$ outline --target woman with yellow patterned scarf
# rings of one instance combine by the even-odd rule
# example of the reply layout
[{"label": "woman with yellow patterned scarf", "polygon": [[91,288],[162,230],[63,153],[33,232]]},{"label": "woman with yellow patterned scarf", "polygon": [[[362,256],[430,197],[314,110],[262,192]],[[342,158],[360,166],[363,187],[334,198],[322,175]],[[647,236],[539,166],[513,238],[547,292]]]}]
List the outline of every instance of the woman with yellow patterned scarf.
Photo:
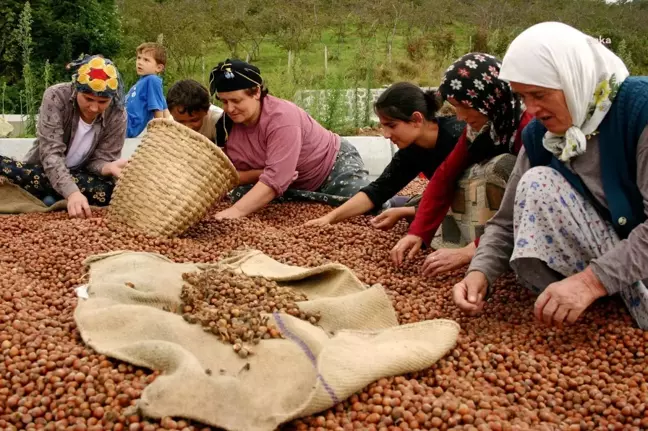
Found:
[{"label": "woman with yellow patterned scarf", "polygon": [[55,84],[45,90],[39,112],[37,127],[37,136],[33,146],[23,162],[0,156],[0,174],[49,205],[66,198],[68,212],[71,217],[87,217],[91,215],[90,205],[104,206],[109,203],[114,185],[114,177],[118,177],[127,161],[120,159],[126,132],[126,116],[123,104],[123,87],[120,75],[113,63],[108,59],[95,55],[72,63],[67,67],[74,71],[72,83]]}]

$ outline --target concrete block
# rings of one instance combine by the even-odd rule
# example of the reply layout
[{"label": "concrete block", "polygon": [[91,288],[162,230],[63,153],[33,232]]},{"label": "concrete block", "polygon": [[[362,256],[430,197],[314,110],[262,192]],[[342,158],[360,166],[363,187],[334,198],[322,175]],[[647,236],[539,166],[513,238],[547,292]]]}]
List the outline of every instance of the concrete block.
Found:
[{"label": "concrete block", "polygon": [[[355,146],[363,159],[366,167],[372,177],[378,177],[390,161],[395,151],[395,146],[388,140],[382,137],[376,136],[354,136],[350,137],[345,137],[351,144]],[[0,139],[0,155],[7,156],[21,161],[34,143],[34,138],[8,138],[4,139]],[[141,142],[141,138],[133,138],[131,139],[126,139],[124,147],[122,151],[122,157],[129,158],[135,151]]]}]

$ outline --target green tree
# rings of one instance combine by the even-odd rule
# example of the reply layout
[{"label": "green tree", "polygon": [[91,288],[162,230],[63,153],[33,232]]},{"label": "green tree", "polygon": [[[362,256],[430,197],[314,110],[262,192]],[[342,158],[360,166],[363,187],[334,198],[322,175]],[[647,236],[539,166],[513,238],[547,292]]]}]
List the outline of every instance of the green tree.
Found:
[{"label": "green tree", "polygon": [[[81,2],[66,0],[30,0],[31,26],[29,64],[35,83],[33,96],[35,100],[40,100],[39,93],[42,88],[41,81],[34,71],[41,70],[47,59],[51,64],[51,77],[53,82],[70,79],[64,65],[81,54],[101,54],[107,57],[112,57],[117,54],[121,42],[119,14],[115,7],[115,0],[88,0]],[[0,30],[4,36],[0,40],[0,78],[12,89],[25,88],[24,63],[24,28],[19,23],[19,17],[25,5],[25,1],[15,0],[1,0],[0,5]],[[20,106],[19,91],[13,91],[7,94],[9,105],[15,110]],[[25,91],[25,97],[29,98],[29,91]]]},{"label": "green tree", "polygon": [[23,64],[24,94],[27,116],[26,135],[34,135],[36,131],[36,120],[37,102],[35,99],[35,81],[31,66],[32,40],[32,12],[30,3],[28,0],[24,5],[23,9],[20,15],[18,26],[15,31],[16,38],[19,42],[21,51],[21,60]]}]

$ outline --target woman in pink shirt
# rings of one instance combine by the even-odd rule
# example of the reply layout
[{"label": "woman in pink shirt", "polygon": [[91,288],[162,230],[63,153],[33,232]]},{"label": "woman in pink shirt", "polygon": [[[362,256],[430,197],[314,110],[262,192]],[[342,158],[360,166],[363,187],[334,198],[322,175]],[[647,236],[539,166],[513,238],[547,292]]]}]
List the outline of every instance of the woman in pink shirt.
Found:
[{"label": "woman in pink shirt", "polygon": [[210,90],[223,104],[224,113],[217,123],[216,144],[222,147],[238,171],[241,185],[231,193],[235,205],[215,215],[217,219],[243,217],[255,212],[277,198],[313,201],[337,205],[342,204],[370,182],[362,160],[356,149],[349,143],[320,125],[302,109],[291,102],[269,95],[258,68],[243,61],[227,59],[212,70],[210,77]]}]

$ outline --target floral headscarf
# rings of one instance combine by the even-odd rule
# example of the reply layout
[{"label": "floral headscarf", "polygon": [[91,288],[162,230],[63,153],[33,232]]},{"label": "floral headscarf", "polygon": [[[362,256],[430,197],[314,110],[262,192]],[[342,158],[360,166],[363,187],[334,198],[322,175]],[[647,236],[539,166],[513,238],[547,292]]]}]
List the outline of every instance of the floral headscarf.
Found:
[{"label": "floral headscarf", "polygon": [[119,104],[123,101],[123,85],[121,77],[117,69],[111,60],[102,57],[98,55],[85,57],[69,64],[66,68],[75,70],[72,79],[77,91],[85,93],[89,93],[101,97],[109,97]]},{"label": "floral headscarf", "polygon": [[[463,56],[452,64],[447,70],[437,91],[444,100],[451,98],[469,108],[473,108],[489,118],[489,123],[486,127],[490,128],[491,145],[495,147],[489,150],[483,148],[479,149],[490,156],[513,151],[518,128],[524,107],[518,96],[513,93],[508,83],[498,78],[501,64],[498,59],[491,55],[483,53],[470,53]],[[467,124],[467,134],[471,142],[483,131],[474,131]],[[480,146],[485,146],[484,140],[480,138]]]},{"label": "floral headscarf", "polygon": [[622,60],[596,39],[560,22],[545,22],[531,27],[520,34],[511,44],[504,58],[500,79],[524,84],[563,90],[573,124],[563,136],[547,132],[543,140],[544,147],[564,162],[586,151],[587,136],[596,131],[610,108],[619,87],[629,73]]}]

